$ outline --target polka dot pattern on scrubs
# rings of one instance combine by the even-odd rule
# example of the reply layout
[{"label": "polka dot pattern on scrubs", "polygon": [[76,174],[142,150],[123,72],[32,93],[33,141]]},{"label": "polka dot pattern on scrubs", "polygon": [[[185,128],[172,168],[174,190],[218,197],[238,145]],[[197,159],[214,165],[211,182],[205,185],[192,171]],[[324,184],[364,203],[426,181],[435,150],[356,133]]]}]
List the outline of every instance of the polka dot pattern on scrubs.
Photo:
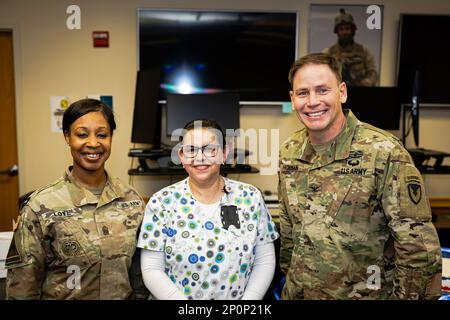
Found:
[{"label": "polka dot pattern on scrubs", "polygon": [[[252,270],[255,256],[256,245],[272,242],[279,236],[259,190],[251,185],[224,178],[225,184],[231,191],[223,195],[222,200],[215,205],[203,205],[195,199],[190,191],[187,178],[163,189],[153,195],[147,205],[137,246],[149,250],[163,251],[165,255],[166,273],[188,299],[240,299],[243,294]],[[220,205],[236,205],[239,222],[239,229],[234,225],[224,228],[220,215]]]}]

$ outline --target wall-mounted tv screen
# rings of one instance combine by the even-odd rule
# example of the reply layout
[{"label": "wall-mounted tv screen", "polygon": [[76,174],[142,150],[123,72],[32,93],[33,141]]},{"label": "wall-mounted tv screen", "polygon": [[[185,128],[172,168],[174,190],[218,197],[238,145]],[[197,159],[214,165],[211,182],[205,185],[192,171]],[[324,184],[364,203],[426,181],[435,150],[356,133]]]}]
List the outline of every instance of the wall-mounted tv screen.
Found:
[{"label": "wall-mounted tv screen", "polygon": [[297,28],[297,12],[251,12],[187,10],[138,9],[139,45],[139,69],[160,67],[162,72],[160,100],[165,100],[168,93],[196,94],[201,93],[239,93],[241,102],[276,102],[289,101],[289,84],[287,77],[290,67],[296,56]]},{"label": "wall-mounted tv screen", "polygon": [[450,104],[450,91],[448,88],[448,76],[450,73],[450,44],[447,33],[450,29],[450,15],[419,15],[405,14],[400,16],[400,33],[398,53],[398,86],[401,91],[401,103],[411,103],[414,78],[417,73],[418,80],[418,101],[422,104]]}]

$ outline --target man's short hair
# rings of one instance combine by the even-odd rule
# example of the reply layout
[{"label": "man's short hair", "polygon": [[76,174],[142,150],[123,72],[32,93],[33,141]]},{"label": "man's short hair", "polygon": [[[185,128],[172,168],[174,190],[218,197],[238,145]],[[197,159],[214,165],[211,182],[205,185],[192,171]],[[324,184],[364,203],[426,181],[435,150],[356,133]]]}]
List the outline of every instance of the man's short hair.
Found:
[{"label": "man's short hair", "polygon": [[333,73],[334,73],[339,83],[343,82],[342,81],[342,65],[339,60],[332,56],[326,53],[313,53],[304,56],[296,60],[292,65],[289,72],[288,78],[292,89],[294,76],[296,72],[304,66],[309,64],[324,65],[328,65]]}]

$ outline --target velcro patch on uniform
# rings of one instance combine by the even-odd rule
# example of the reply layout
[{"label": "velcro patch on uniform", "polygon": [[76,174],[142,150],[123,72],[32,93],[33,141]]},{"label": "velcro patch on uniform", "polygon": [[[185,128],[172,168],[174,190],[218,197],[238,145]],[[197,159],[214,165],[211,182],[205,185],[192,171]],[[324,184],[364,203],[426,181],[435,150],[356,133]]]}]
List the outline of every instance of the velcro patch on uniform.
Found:
[{"label": "velcro patch on uniform", "polygon": [[6,267],[12,266],[16,264],[19,264],[23,262],[23,258],[20,254],[16,246],[16,243],[15,238],[13,238],[8,252],[5,264]]},{"label": "velcro patch on uniform", "polygon": [[419,176],[415,175],[407,175],[405,178],[405,180],[407,183],[411,181],[419,182],[419,184],[421,180]]},{"label": "velcro patch on uniform", "polygon": [[354,151],[350,151],[349,156],[347,162],[347,164],[354,167],[354,166],[358,166],[360,164],[360,160],[358,160],[358,158],[362,158],[363,154],[364,154],[363,151],[359,150],[352,150]]},{"label": "velcro patch on uniform", "polygon": [[284,174],[288,174],[293,172],[298,171],[298,165],[282,165],[281,172]]},{"label": "velcro patch on uniform", "polygon": [[63,253],[67,256],[79,256],[81,253],[81,246],[77,240],[71,239],[67,239],[69,240],[63,240],[61,244],[61,249]]},{"label": "velcro patch on uniform", "polygon": [[287,191],[287,193],[288,201],[289,205],[294,205],[294,206],[298,205],[299,201],[298,200],[298,195],[296,191],[296,186],[295,179],[289,178],[288,177],[285,181],[285,187]]},{"label": "velcro patch on uniform", "polygon": [[[398,162],[393,164],[399,167],[395,170],[398,174],[399,197],[398,201],[400,208],[399,217],[411,218],[431,219],[431,210],[426,195],[426,189],[425,191],[423,180],[417,168],[411,163]],[[394,179],[394,188],[397,184]]]},{"label": "velcro patch on uniform", "polygon": [[360,161],[356,159],[352,158],[349,158],[347,162],[348,165],[352,166],[356,166],[360,164]]},{"label": "velcro patch on uniform", "polygon": [[408,194],[412,202],[416,205],[419,203],[422,197],[422,190],[420,178],[417,176],[411,175],[409,175],[405,178],[408,190]]},{"label": "velcro patch on uniform", "polygon": [[353,168],[344,167],[340,168],[340,174],[343,175],[365,175],[370,172],[369,171],[367,168]]},{"label": "velcro patch on uniform", "polygon": [[125,209],[135,207],[142,206],[142,201],[140,200],[132,200],[130,201],[122,202],[118,202],[117,201],[116,206],[121,209]]},{"label": "velcro patch on uniform", "polygon": [[361,158],[363,155],[364,154],[363,151],[359,150],[354,150],[349,152],[349,158]]},{"label": "velcro patch on uniform", "polygon": [[55,211],[49,211],[43,214],[43,215],[45,218],[56,217],[71,217],[75,215],[79,214],[83,211],[81,210],[83,209],[76,207],[72,208],[63,210]]}]

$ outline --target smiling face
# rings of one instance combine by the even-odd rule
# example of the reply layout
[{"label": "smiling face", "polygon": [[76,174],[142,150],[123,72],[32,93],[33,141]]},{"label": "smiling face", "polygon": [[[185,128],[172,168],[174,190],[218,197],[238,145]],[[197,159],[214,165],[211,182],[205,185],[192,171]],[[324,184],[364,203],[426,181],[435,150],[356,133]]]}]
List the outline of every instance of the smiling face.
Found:
[{"label": "smiling face", "polygon": [[90,173],[104,170],[104,163],[109,158],[111,150],[112,136],[109,125],[105,118],[101,112],[89,112],[79,118],[70,125],[70,130],[65,134],[65,138],[70,147],[73,160],[74,172],[79,172]]},{"label": "smiling face", "polygon": [[[183,148],[179,150],[179,157],[186,171],[189,175],[190,179],[194,180],[198,184],[211,184],[219,177],[220,171],[220,166],[226,157],[228,151],[226,146],[223,151],[220,141],[212,129],[201,128],[187,131],[183,138]],[[187,151],[191,150],[191,152],[184,152],[183,150]]]},{"label": "smiling face", "polygon": [[346,86],[344,82],[339,83],[336,77],[328,65],[308,63],[297,70],[293,78],[292,85],[293,89],[290,93],[292,106],[298,117],[308,130],[312,143],[317,144],[328,142],[338,135],[345,120],[341,104],[345,102],[347,98],[347,93]]}]

